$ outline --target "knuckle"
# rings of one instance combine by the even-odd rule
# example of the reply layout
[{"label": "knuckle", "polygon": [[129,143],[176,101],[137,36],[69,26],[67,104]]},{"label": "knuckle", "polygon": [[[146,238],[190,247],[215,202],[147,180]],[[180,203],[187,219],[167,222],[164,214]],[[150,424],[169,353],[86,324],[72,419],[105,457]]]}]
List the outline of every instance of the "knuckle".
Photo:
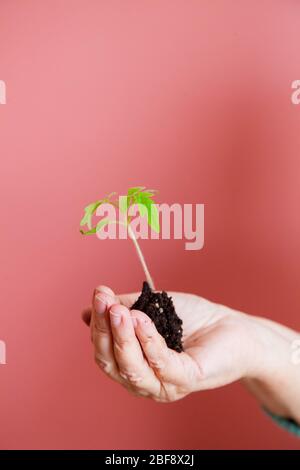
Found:
[{"label": "knuckle", "polygon": [[159,334],[155,331],[151,332],[148,332],[144,335],[143,339],[143,343],[146,345],[152,345],[157,349],[162,350],[166,348],[166,343],[164,338]]},{"label": "knuckle", "polygon": [[186,394],[173,384],[169,384],[163,383],[161,386],[160,392],[158,396],[157,397],[157,401],[160,401],[164,403],[167,403],[176,401],[184,397]]},{"label": "knuckle", "polygon": [[151,368],[158,370],[162,370],[165,366],[164,362],[160,359],[151,359],[150,357],[149,362],[149,364]]},{"label": "knuckle", "polygon": [[132,385],[127,383],[123,383],[123,385],[128,392],[136,397],[141,398],[150,398],[150,394],[146,391],[141,389],[137,389],[137,388],[132,386]]},{"label": "knuckle", "polygon": [[167,375],[168,369],[167,365],[169,364],[169,353],[165,354],[163,351],[158,352],[158,353],[148,357],[148,362],[151,368],[155,370],[159,375],[163,379],[166,373]]},{"label": "knuckle", "polygon": [[114,339],[114,346],[117,351],[122,353],[125,350],[131,345],[131,339],[126,337],[119,337]]},{"label": "knuckle", "polygon": [[142,379],[141,375],[135,372],[131,371],[123,370],[124,371],[120,371],[120,376],[130,384],[137,386],[139,386],[142,381]]},{"label": "knuckle", "polygon": [[164,349],[167,348],[167,345],[165,340],[164,337],[159,334],[158,336],[157,334],[157,342],[160,348]]},{"label": "knuckle", "polygon": [[153,396],[152,398],[155,402],[162,403],[167,403],[170,401],[164,397],[160,396]]},{"label": "knuckle", "polygon": [[150,333],[145,333],[142,339],[142,341],[143,345],[147,346],[153,344],[154,340],[154,334],[149,332]]},{"label": "knuckle", "polygon": [[98,353],[96,353],[95,356],[95,361],[98,366],[106,373],[109,374],[111,371],[111,365],[109,361],[103,359],[103,357]]},{"label": "knuckle", "polygon": [[105,325],[101,325],[101,324],[95,322],[93,326],[94,333],[99,336],[107,336],[108,332],[108,331]]}]

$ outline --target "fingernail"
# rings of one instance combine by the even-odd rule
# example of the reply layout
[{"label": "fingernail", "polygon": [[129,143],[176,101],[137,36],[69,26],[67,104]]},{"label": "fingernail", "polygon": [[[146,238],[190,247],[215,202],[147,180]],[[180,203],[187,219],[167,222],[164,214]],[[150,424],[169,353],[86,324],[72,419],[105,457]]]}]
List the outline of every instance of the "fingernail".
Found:
[{"label": "fingernail", "polygon": [[96,296],[95,299],[94,305],[96,313],[100,315],[104,315],[105,312],[107,307],[107,303],[105,297],[100,294]]},{"label": "fingernail", "polygon": [[119,305],[113,305],[110,310],[110,314],[111,322],[113,326],[117,327],[121,324],[122,316],[122,311],[123,307]]}]

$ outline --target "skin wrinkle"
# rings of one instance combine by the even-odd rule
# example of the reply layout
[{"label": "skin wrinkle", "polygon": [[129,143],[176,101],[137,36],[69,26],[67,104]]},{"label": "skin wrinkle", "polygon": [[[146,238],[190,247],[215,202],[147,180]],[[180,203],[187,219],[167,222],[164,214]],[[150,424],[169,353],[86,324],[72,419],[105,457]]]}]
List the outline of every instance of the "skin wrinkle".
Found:
[{"label": "skin wrinkle", "polygon": [[133,384],[137,384],[141,382],[143,380],[142,377],[132,372],[120,372],[120,376],[126,380]]},{"label": "skin wrinkle", "polygon": [[95,357],[96,362],[98,365],[104,372],[109,373],[110,365],[106,360],[105,362],[102,358],[101,359],[97,353],[96,352]]}]

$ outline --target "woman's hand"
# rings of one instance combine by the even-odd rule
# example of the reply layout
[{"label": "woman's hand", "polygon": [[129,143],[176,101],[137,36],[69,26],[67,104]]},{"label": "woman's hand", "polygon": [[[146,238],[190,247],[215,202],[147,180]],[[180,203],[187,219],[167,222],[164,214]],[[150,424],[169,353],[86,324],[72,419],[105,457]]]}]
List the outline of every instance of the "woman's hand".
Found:
[{"label": "woman's hand", "polygon": [[300,364],[292,359],[295,352],[295,345],[299,344],[299,334],[293,330],[264,318],[251,316],[211,302],[195,295],[182,293],[171,293],[177,313],[183,321],[183,338],[184,352],[178,353],[168,348],[165,342],[147,315],[139,311],[129,309],[139,294],[130,294],[118,296],[108,287],[100,286],[94,292],[92,306],[83,313],[83,319],[90,327],[96,362],[106,374],[135,394],[163,402],[175,401],[193,392],[219,387],[240,379],[252,394],[270,411],[281,416],[292,418],[300,424]]},{"label": "woman's hand", "polygon": [[219,387],[240,379],[259,379],[264,377],[266,369],[271,362],[266,346],[271,336],[267,328],[255,318],[235,311],[191,294],[171,293],[177,313],[183,321],[183,334],[184,353],[178,353],[168,348],[164,340],[147,315],[139,311],[130,311],[129,308],[137,298],[138,294],[116,296],[110,288],[101,285],[94,292],[92,308],[84,312],[85,323],[90,323],[92,340],[95,352],[95,359],[100,368],[109,376],[135,394],[163,402],[170,402],[181,398],[192,392]]}]

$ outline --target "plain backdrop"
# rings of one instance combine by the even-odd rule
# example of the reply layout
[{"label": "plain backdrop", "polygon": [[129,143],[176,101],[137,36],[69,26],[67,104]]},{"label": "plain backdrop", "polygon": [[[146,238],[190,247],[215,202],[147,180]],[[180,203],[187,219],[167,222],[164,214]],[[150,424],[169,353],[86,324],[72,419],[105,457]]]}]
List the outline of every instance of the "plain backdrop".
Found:
[{"label": "plain backdrop", "polygon": [[255,315],[263,315],[300,330],[299,312],[300,298],[299,206],[300,196],[300,107],[291,103],[291,83],[300,77],[300,3],[295,0],[263,0],[249,1],[217,0],[0,0],[0,78],[7,84],[7,105],[0,105],[0,213],[1,217],[0,304],[0,338],[7,344],[7,365],[0,367],[0,445],[1,449],[64,448],[154,449],[175,448],[300,448],[300,441],[275,426],[238,383],[216,391],[195,394],[179,402],[166,405],[135,398],[103,375],[94,364],[88,329],[81,323],[80,312],[90,301],[94,286],[106,283],[118,292],[139,290],[144,277],[130,241],[101,241],[79,235],[79,223],[84,205],[111,191],[124,192],[128,186],[143,185],[160,190],[159,202],[205,203],[205,248],[200,251],[185,251],[183,241],[142,241],[142,246],[158,288],[192,292]]}]

